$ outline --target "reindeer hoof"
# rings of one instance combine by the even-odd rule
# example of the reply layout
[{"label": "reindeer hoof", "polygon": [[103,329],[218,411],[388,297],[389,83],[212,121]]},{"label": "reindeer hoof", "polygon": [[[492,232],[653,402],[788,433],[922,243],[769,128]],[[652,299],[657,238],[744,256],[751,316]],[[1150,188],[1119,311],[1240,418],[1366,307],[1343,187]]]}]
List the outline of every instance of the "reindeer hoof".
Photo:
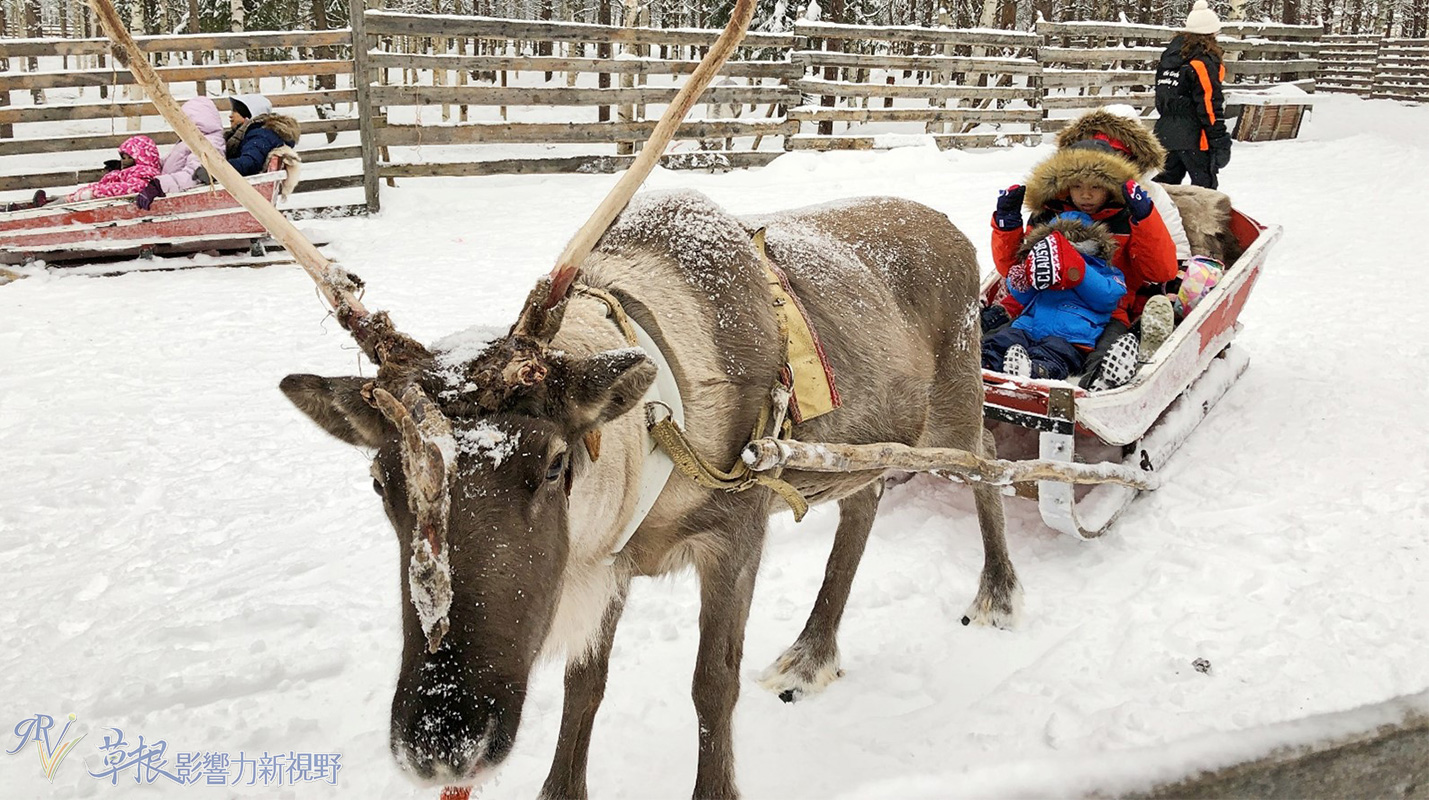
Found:
[{"label": "reindeer hoof", "polygon": [[837,651],[822,657],[812,655],[810,651],[796,643],[787,650],[758,677],[759,684],[776,695],[783,703],[793,703],[820,692],[835,680],[843,675],[843,671],[839,668]]},{"label": "reindeer hoof", "polygon": [[1020,586],[1013,582],[1010,588],[999,591],[980,590],[977,596],[962,618],[962,624],[966,626],[973,624],[1007,630],[1015,628],[1021,615],[1022,591]]}]

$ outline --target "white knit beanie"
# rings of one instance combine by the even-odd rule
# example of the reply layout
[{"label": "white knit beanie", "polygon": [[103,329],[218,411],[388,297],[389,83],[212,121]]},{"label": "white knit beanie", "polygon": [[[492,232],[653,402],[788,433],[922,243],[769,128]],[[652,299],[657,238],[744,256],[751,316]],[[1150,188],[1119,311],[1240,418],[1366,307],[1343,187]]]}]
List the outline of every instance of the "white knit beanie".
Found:
[{"label": "white knit beanie", "polygon": [[1215,34],[1221,29],[1221,22],[1218,16],[1208,6],[1207,0],[1195,0],[1194,6],[1188,14],[1184,28],[1184,32],[1199,34]]}]

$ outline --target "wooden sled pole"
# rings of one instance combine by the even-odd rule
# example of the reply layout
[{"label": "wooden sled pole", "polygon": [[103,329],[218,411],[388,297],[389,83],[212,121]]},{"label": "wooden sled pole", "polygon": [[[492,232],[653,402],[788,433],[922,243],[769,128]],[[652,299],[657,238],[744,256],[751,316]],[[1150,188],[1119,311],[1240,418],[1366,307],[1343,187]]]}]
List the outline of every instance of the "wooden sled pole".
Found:
[{"label": "wooden sled pole", "polygon": [[756,472],[778,468],[819,472],[853,472],[891,469],[916,472],[937,470],[966,480],[998,485],[1042,481],[1054,481],[1072,484],[1119,484],[1142,490],[1157,489],[1162,481],[1158,474],[1111,463],[1093,464],[1069,463],[1046,460],[1013,461],[983,458],[967,451],[950,448],[916,448],[896,443],[858,445],[809,443],[764,437],[747,444],[742,456],[745,463]]},{"label": "wooden sled pole", "polygon": [[88,0],[111,43],[111,51],[118,62],[129,68],[139,85],[146,90],[156,109],[182,140],[199,158],[211,177],[219,183],[287,249],[315,281],[325,300],[334,311],[349,310],[354,318],[363,318],[368,315],[354,291],[361,285],[350,274],[335,267],[300,231],[218,154],[185,115],[128,31],[110,0]]}]

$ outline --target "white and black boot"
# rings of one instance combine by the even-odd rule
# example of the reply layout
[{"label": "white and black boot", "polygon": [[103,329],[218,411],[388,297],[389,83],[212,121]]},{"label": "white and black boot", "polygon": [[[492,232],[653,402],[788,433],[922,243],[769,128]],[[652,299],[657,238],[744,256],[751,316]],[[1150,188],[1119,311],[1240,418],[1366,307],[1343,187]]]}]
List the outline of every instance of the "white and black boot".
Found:
[{"label": "white and black boot", "polygon": [[1144,306],[1141,318],[1141,337],[1139,351],[1139,357],[1142,362],[1150,361],[1162,344],[1170,337],[1175,325],[1174,308],[1168,295],[1158,295],[1149,299]]},{"label": "white and black boot", "polygon": [[1004,356],[1003,372],[1013,376],[1026,378],[1031,376],[1032,370],[1032,365],[1029,352],[1021,345],[1013,343],[1007,350]]},{"label": "white and black boot", "polygon": [[1139,347],[1138,337],[1131,333],[1126,333],[1115,341],[1108,350],[1102,362],[1100,373],[1093,383],[1091,388],[1098,391],[1118,387],[1128,382],[1136,372]]}]

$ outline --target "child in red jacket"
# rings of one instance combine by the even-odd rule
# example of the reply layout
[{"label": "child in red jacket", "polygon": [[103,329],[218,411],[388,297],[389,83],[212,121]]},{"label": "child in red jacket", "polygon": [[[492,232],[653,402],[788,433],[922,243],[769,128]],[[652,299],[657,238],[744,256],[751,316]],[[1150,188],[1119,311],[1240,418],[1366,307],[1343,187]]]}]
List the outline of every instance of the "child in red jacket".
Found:
[{"label": "child in red jacket", "polygon": [[[1089,140],[1058,151],[1034,168],[1025,185],[1015,185],[1001,192],[992,220],[992,249],[995,268],[1004,276],[1020,261],[1018,254],[1028,231],[1066,211],[1081,211],[1108,228],[1119,245],[1111,264],[1124,274],[1127,290],[1087,364],[1084,387],[1098,379],[1101,387],[1120,385],[1135,371],[1136,340],[1113,347],[1132,328],[1155,284],[1175,279],[1178,267],[1174,240],[1144,189],[1137,182],[1136,168],[1099,140]],[[1008,318],[1015,317],[1022,309],[1010,295],[1000,302]],[[998,323],[1002,314],[992,307],[984,315],[984,332]],[[1031,214],[1026,226],[1021,213],[1023,205]]]}]

